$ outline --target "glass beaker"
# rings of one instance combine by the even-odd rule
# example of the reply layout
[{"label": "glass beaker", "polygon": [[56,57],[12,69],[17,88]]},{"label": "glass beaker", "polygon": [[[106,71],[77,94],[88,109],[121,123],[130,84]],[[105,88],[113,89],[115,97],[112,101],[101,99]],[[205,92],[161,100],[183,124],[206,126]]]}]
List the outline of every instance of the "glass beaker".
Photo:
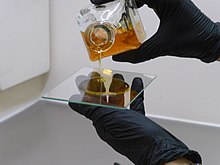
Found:
[{"label": "glass beaker", "polygon": [[117,0],[100,5],[95,5],[91,4],[84,8],[80,10],[77,16],[77,21],[79,25],[81,33],[89,55],[91,61],[96,61],[102,58],[114,55],[130,50],[136,49],[139,47],[146,37],[144,29],[134,0]]}]

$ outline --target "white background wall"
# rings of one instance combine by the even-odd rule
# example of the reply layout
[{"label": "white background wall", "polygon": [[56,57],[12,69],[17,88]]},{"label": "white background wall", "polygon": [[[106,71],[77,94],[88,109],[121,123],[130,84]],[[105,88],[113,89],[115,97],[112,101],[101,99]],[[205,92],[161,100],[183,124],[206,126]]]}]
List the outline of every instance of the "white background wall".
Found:
[{"label": "white background wall", "polygon": [[[193,120],[203,122],[207,122],[215,124],[220,124],[220,106],[219,102],[220,94],[220,78],[219,74],[220,66],[220,62],[209,64],[202,63],[198,60],[163,57],[140,64],[117,63],[112,61],[110,57],[103,60],[103,66],[113,69],[154,74],[158,76],[156,80],[148,87],[145,93],[146,97],[145,101],[147,114],[158,115],[166,117],[171,117],[189,120]],[[75,19],[76,12],[81,8],[88,4],[89,0],[80,1],[72,0],[50,0],[50,22],[51,66],[49,74],[36,78],[4,92],[0,92],[0,113],[13,112],[19,108],[27,105],[33,100],[39,97],[43,91],[45,92],[51,89],[73,74],[78,69],[84,66],[97,66],[99,63],[90,62],[88,58],[87,53],[80,35],[78,26]],[[207,1],[197,0],[193,0],[201,9],[215,21],[220,21],[220,14],[219,10],[220,0],[211,0]],[[158,20],[153,11],[145,7],[139,10],[149,37],[155,32],[158,25]],[[22,91],[26,93],[24,98],[20,100],[13,96]]]}]

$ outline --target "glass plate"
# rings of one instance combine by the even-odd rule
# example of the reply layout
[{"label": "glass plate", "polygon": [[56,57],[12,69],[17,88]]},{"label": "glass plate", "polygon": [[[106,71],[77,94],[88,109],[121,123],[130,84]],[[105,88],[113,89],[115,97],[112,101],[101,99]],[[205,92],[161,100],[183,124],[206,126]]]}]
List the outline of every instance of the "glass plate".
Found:
[{"label": "glass plate", "polygon": [[[129,108],[129,106],[139,94],[141,94],[146,88],[156,77],[155,75],[122,71],[100,68],[91,68],[86,67],[82,68],[49,92],[42,96],[43,99],[53,100],[65,102],[70,102],[91,105],[95,105],[114,108],[119,108],[124,109]],[[143,82],[143,90],[138,92],[131,89],[132,83],[135,78],[141,78]]]}]

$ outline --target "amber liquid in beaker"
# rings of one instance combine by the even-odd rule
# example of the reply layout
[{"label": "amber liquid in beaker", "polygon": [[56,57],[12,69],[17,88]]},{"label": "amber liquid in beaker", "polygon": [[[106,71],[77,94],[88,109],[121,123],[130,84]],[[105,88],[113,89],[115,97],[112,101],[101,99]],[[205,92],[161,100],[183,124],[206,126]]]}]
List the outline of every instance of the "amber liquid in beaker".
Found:
[{"label": "amber liquid in beaker", "polygon": [[[128,29],[130,30],[125,30],[121,28],[118,28],[116,33],[114,43],[112,43],[112,45],[108,50],[104,51],[101,52],[101,58],[102,58],[114,55],[130,50],[137,49],[141,44],[137,37],[133,28]],[[81,32],[83,38],[89,55],[89,57],[91,61],[95,61],[100,60],[100,48],[94,45],[87,45],[88,41],[86,41],[85,32]]]}]

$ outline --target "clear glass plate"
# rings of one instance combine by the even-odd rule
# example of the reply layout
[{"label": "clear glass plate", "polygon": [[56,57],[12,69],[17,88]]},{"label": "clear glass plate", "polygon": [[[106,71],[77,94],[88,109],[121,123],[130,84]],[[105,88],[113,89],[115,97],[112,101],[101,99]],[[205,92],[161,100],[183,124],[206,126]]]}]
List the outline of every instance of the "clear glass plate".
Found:
[{"label": "clear glass plate", "polygon": [[[58,101],[78,103],[82,104],[103,106],[106,107],[118,108],[125,109],[129,107],[129,106],[139,94],[141,94],[146,88],[156,77],[155,75],[151,75],[147,74],[130,72],[121,71],[108,69],[92,68],[85,67],[82,68],[49,92],[42,96],[43,99],[54,100]],[[143,82],[143,90],[138,92],[132,90],[131,86],[134,78],[141,78]]]}]

